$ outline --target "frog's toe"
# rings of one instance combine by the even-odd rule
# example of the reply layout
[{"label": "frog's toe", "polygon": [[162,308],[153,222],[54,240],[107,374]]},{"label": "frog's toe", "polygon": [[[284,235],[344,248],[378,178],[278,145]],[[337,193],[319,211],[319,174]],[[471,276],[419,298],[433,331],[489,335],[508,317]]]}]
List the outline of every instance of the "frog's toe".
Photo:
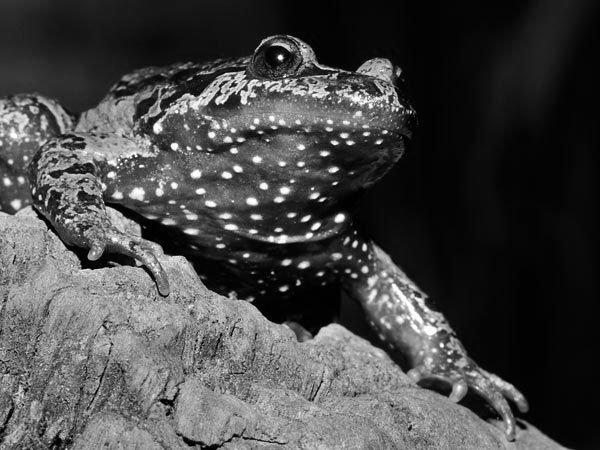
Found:
[{"label": "frog's toe", "polygon": [[418,366],[408,371],[407,375],[417,383],[425,381],[435,381],[443,383],[449,386],[451,386],[452,390],[449,398],[456,403],[462,400],[467,393],[468,389],[467,383],[457,374],[443,374],[440,372],[433,372],[422,366]]},{"label": "frog's toe", "polygon": [[528,408],[526,399],[514,386],[495,375],[487,372],[478,367],[474,362],[467,358],[455,366],[435,365],[428,366],[420,365],[410,370],[408,374],[415,382],[432,381],[440,381],[453,387],[449,397],[451,401],[458,402],[463,399],[469,389],[471,389],[491,405],[504,422],[507,438],[511,441],[515,439],[516,431],[516,422],[507,399],[514,401],[521,412],[526,412]]},{"label": "frog's toe", "polygon": [[167,275],[164,269],[158,260],[156,254],[162,253],[162,249],[156,244],[150,242],[144,239],[127,235],[116,230],[109,234],[110,249],[116,252],[125,254],[134,258],[140,262],[150,271],[154,278],[158,289],[161,295],[166,296],[170,294],[170,288]]},{"label": "frog's toe", "polygon": [[455,381],[452,386],[452,390],[449,396],[451,401],[458,402],[462,400],[466,396],[468,389],[467,383],[462,379]]},{"label": "frog's toe", "polygon": [[150,271],[155,280],[158,290],[162,296],[167,296],[170,292],[170,288],[168,278],[164,269],[158,260],[156,255],[163,253],[159,245],[138,237],[128,235],[114,228],[110,229],[98,229],[88,233],[87,238],[89,249],[87,257],[93,261],[99,259],[106,249],[116,253],[123,254],[131,257],[138,261]]},{"label": "frog's toe", "polygon": [[106,247],[106,243],[104,242],[96,241],[92,243],[88,252],[87,257],[90,261],[95,261],[99,259],[103,254]]},{"label": "frog's toe", "polygon": [[168,278],[164,269],[158,260],[154,252],[143,244],[135,243],[132,246],[130,243],[130,248],[133,256],[143,264],[152,274],[156,282],[159,293],[164,296],[168,296],[170,292],[170,288]]},{"label": "frog's toe", "polygon": [[529,405],[525,397],[515,386],[510,383],[505,381],[496,375],[485,371],[481,370],[490,381],[501,391],[504,396],[516,404],[518,409],[522,413],[526,413],[529,409]]},{"label": "frog's toe", "polygon": [[84,241],[88,248],[89,248],[87,256],[88,260],[95,261],[99,259],[104,253],[106,249],[108,243],[107,230],[103,227],[92,227],[84,232]]},{"label": "frog's toe", "polygon": [[466,373],[467,382],[470,388],[472,389],[489,403],[502,419],[505,425],[505,430],[508,440],[514,441],[516,433],[516,422],[513,414],[503,392],[487,377],[487,373],[481,370],[474,370]]}]

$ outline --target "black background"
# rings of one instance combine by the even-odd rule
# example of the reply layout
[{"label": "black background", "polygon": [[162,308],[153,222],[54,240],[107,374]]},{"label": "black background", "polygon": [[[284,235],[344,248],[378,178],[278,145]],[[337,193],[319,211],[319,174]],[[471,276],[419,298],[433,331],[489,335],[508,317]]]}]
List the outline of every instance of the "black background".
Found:
[{"label": "black background", "polygon": [[598,261],[595,243],[598,205],[596,171],[599,147],[598,80],[598,9],[596,0],[508,0],[448,2],[381,1],[349,2],[216,0],[212,1],[154,0],[103,1],[83,0],[2,0],[0,7],[0,94],[36,91],[55,97],[74,112],[93,106],[123,73],[142,66],[249,54],[264,36],[280,33],[295,34],[313,46],[321,62],[354,70],[367,58],[385,55],[401,66],[420,121],[417,136],[402,162],[362,201],[360,219],[373,236],[427,293],[446,315],[473,356],[483,367],[513,382],[527,395],[532,407],[526,418],[562,444],[581,449],[600,449],[598,398]]}]

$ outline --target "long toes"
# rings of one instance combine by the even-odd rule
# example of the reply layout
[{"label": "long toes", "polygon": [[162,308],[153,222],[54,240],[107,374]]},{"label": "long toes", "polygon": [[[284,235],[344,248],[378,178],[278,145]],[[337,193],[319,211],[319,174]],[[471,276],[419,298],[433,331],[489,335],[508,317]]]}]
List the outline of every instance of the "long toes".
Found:
[{"label": "long toes", "polygon": [[525,397],[515,386],[510,383],[505,381],[496,375],[491,373],[486,373],[488,378],[503,394],[507,398],[515,403],[520,412],[524,413],[529,410],[529,406],[527,401]]},{"label": "long toes", "polygon": [[137,254],[137,256],[148,269],[152,274],[154,278],[158,288],[159,293],[164,296],[168,296],[170,292],[170,288],[168,278],[166,273],[164,269],[154,254],[150,252],[146,251],[142,251]]},{"label": "long toes", "polygon": [[167,275],[154,253],[152,246],[148,245],[148,241],[138,238],[133,238],[114,229],[108,236],[111,249],[116,252],[130,256],[141,262],[152,274],[156,282],[159,293],[164,296],[168,296],[170,292],[170,288]]},{"label": "long toes", "polygon": [[470,387],[488,402],[489,402],[502,419],[505,424],[507,438],[511,441],[515,440],[516,430],[516,421],[508,403],[500,391],[495,386],[480,375],[477,375],[471,383],[469,383]]}]

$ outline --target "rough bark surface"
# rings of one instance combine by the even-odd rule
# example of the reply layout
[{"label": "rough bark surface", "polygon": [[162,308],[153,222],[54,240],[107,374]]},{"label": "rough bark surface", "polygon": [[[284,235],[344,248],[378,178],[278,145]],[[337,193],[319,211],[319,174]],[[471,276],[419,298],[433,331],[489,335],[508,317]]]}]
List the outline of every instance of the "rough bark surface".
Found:
[{"label": "rough bark surface", "polygon": [[82,270],[80,261],[30,209],[13,216],[0,213],[0,448],[141,449],[469,449],[563,449],[532,426],[522,422],[516,443],[507,442],[501,430],[464,408],[431,391],[416,387],[385,353],[338,325],[327,326],[311,341],[300,343],[286,326],[270,323],[248,302],[224,298],[206,289],[186,260],[180,257],[161,258],[171,280],[172,292],[168,298],[158,296],[153,280],[143,268],[124,266]]}]

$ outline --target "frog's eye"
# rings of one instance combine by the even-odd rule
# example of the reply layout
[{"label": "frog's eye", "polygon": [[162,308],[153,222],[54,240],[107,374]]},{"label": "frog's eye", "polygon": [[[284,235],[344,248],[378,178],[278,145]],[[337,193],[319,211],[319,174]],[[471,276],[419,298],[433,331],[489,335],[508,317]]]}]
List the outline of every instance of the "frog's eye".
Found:
[{"label": "frog's eye", "polygon": [[251,62],[251,68],[256,75],[267,78],[274,79],[281,78],[296,74],[302,62],[302,55],[298,46],[293,40],[279,37],[263,42],[255,52]]}]

